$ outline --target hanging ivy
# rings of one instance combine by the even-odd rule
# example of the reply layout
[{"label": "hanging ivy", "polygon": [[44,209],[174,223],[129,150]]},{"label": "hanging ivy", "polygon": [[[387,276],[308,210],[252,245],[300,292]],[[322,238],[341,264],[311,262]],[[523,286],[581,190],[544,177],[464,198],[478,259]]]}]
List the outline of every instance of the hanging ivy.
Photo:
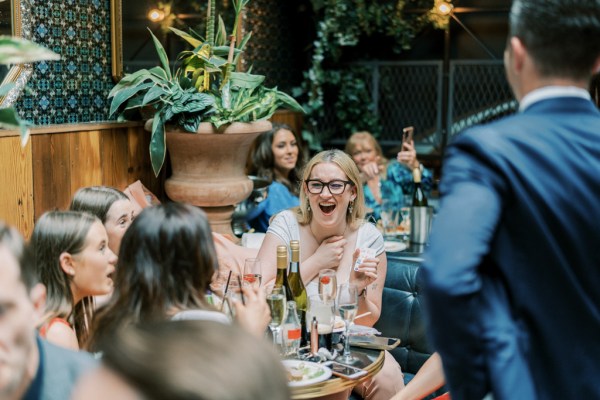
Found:
[{"label": "hanging ivy", "polygon": [[[324,120],[326,111],[325,100],[333,108],[338,127],[348,134],[354,131],[367,129],[377,134],[379,126],[365,80],[365,71],[352,67],[341,61],[345,50],[356,47],[364,38],[375,37],[390,38],[389,58],[409,49],[416,34],[430,23],[427,11],[433,7],[434,0],[312,0],[312,4],[318,20],[316,38],[313,47],[311,66],[304,74],[304,82],[293,94],[305,99],[303,106],[307,114],[303,136],[312,150],[320,150],[321,143],[333,133],[325,131],[319,122]],[[405,12],[409,10],[425,10],[421,12]]]}]

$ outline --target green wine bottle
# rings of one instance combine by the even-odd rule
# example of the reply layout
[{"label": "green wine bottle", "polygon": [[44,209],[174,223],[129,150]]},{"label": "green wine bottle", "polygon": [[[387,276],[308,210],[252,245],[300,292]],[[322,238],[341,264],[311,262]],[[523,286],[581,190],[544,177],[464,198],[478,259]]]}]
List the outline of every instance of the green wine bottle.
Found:
[{"label": "green wine bottle", "polygon": [[421,185],[421,172],[420,168],[416,168],[412,171],[415,188],[413,193],[412,204],[413,207],[427,207],[428,203],[427,199]]},{"label": "green wine bottle", "polygon": [[277,273],[275,283],[275,287],[282,287],[284,291],[286,297],[286,301],[294,300],[293,296],[288,280],[287,270],[288,266],[288,251],[287,246],[283,245],[277,245]]},{"label": "green wine bottle", "polygon": [[301,346],[305,345],[307,340],[306,323],[305,317],[307,309],[307,295],[305,287],[303,283],[300,271],[300,245],[298,240],[291,240],[290,242],[291,256],[288,280],[293,297],[293,299],[296,303],[298,316],[301,323],[301,331],[302,335],[301,342]]}]

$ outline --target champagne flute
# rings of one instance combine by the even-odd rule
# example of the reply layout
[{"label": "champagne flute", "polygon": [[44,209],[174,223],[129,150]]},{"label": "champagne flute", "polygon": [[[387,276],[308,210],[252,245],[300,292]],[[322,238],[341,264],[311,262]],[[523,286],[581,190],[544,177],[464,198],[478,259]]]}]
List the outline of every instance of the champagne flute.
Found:
[{"label": "champagne flute", "polygon": [[355,360],[351,355],[349,347],[349,331],[350,325],[353,321],[357,313],[358,307],[358,291],[356,285],[348,283],[339,286],[337,301],[337,307],[341,317],[345,323],[345,340],[344,351],[341,360],[345,362],[351,362]]},{"label": "champagne flute", "polygon": [[267,289],[267,295],[266,299],[271,312],[271,320],[269,324],[269,327],[272,333],[274,347],[277,346],[279,333],[282,324],[285,318],[286,306],[286,299],[283,287],[279,287],[271,284]]},{"label": "champagne flute", "polygon": [[262,278],[261,265],[260,259],[256,258],[246,258],[244,265],[243,278],[244,282],[250,284],[254,288],[260,287]]},{"label": "champagne flute", "polygon": [[334,301],[336,297],[337,291],[337,282],[336,271],[332,269],[324,269],[319,272],[318,281],[318,292],[321,300],[325,302],[330,301]]}]

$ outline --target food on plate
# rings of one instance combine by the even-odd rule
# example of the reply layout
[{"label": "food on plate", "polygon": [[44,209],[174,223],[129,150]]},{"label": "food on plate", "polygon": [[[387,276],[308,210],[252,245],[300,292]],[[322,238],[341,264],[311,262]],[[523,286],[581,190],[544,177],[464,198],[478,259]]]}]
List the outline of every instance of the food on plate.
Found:
[{"label": "food on plate", "polygon": [[324,374],[325,370],[321,368],[307,364],[303,362],[301,362],[296,365],[285,365],[287,373],[288,382],[294,382],[313,379],[318,377]]}]

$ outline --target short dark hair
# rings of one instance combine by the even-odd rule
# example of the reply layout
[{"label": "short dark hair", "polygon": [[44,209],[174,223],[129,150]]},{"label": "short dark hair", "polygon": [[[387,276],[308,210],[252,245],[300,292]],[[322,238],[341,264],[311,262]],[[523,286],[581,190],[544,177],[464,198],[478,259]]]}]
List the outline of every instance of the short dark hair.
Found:
[{"label": "short dark hair", "polygon": [[549,77],[565,77],[578,80],[582,79],[589,80],[592,73],[592,68],[600,53],[600,0],[514,0],[510,14],[510,37],[519,37],[535,61],[540,74]]},{"label": "short dark hair", "polygon": [[34,265],[30,261],[31,257],[28,257],[28,252],[26,252],[24,239],[16,229],[5,224],[4,222],[0,221],[0,245],[6,248],[13,256],[17,262],[20,268],[20,278],[29,292],[38,282],[37,274]]}]

